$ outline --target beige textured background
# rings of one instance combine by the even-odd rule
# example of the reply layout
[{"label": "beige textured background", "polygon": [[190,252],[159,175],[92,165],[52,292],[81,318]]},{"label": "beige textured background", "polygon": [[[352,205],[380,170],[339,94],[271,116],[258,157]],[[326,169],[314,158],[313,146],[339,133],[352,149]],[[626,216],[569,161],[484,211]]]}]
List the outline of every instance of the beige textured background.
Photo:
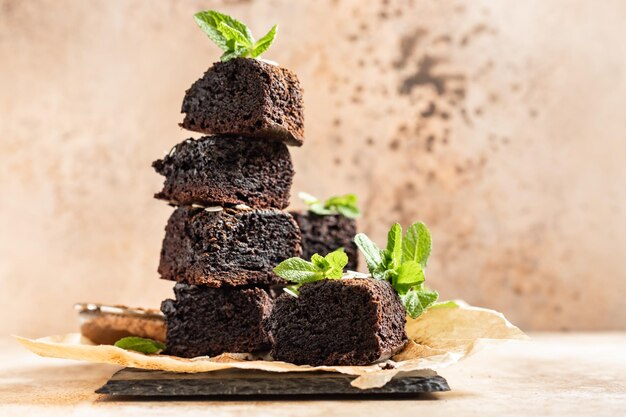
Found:
[{"label": "beige textured background", "polygon": [[427,279],[446,298],[463,298],[472,303],[502,310],[525,329],[625,329],[624,295],[626,291],[626,41],[626,3],[622,1],[375,1],[139,1],[20,1],[0,0],[0,331],[35,336],[75,329],[72,302],[86,300],[154,306],[170,294],[171,283],[158,280],[156,269],[162,232],[170,208],[150,197],[162,182],[149,165],[177,142],[192,135],[177,128],[183,92],[220,54],[192,21],[194,11],[217,7],[249,23],[257,35],[279,22],[279,39],[265,56],[297,72],[305,89],[307,143],[292,152],[297,170],[294,188],[322,196],[353,191],[360,195],[366,215],[360,227],[380,241],[392,221],[426,220],[434,233],[435,248]]}]

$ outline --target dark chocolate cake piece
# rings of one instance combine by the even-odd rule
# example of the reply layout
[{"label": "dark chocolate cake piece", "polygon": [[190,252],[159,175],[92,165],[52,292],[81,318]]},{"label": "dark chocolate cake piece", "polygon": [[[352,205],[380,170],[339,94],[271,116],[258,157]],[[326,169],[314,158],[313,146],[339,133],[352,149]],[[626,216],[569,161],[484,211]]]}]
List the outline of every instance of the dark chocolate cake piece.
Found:
[{"label": "dark chocolate cake piece", "polygon": [[154,162],[153,166],[158,173],[166,177],[163,190],[155,195],[156,198],[166,200],[176,205],[189,205],[193,203],[204,205],[244,204],[253,208],[285,208],[289,203],[290,189],[294,173],[291,158],[288,150],[284,143],[251,138],[216,136],[208,136],[197,140],[189,139],[176,145],[167,156]]},{"label": "dark chocolate cake piece", "polygon": [[303,100],[299,81],[294,73],[284,68],[255,59],[245,58],[237,58],[224,62],[217,62],[197,81],[187,91],[182,104],[182,113],[186,114],[181,126],[186,129],[206,133],[239,135],[249,137],[260,137],[281,140],[290,145],[301,146],[303,141]]},{"label": "dark chocolate cake piece", "polygon": [[166,227],[158,271],[163,279],[173,280],[190,284],[218,287],[224,285],[234,286],[283,284],[285,282],[273,272],[273,268],[282,261],[301,254],[300,235],[297,225],[289,214],[275,209],[251,210],[238,210],[218,207],[200,208],[181,206],[173,212]]},{"label": "dark chocolate cake piece", "polygon": [[358,251],[353,239],[356,234],[356,221],[340,214],[334,215],[319,215],[306,210],[305,212],[290,212],[298,224],[301,232],[303,258],[308,259],[315,253],[324,256],[342,246],[346,254],[348,255],[349,261],[346,267],[347,269],[356,271],[358,267]]},{"label": "dark chocolate cake piece", "polygon": [[405,310],[399,297],[389,282],[370,278],[352,278],[336,280],[324,280],[301,285],[299,298],[284,293],[276,301],[268,322],[268,328],[273,347],[271,353],[273,359],[298,364],[305,364],[315,366],[365,365],[389,358],[403,347],[407,341],[405,330]]},{"label": "dark chocolate cake piece", "polygon": [[249,353],[267,351],[271,347],[263,324],[269,315],[272,307],[272,300],[266,291],[260,287],[238,288],[228,287],[214,288],[177,283],[174,288],[176,300],[168,299],[162,302],[161,309],[166,318],[167,333],[166,338],[167,354],[183,357],[214,356],[225,352],[236,353]]}]

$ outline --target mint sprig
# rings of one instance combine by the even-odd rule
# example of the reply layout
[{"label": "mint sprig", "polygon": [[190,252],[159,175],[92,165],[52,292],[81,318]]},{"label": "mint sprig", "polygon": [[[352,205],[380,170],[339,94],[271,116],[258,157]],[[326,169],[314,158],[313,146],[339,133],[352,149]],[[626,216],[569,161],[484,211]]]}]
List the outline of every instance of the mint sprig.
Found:
[{"label": "mint sprig", "polygon": [[150,339],[138,337],[130,336],[132,337],[125,337],[115,342],[114,346],[127,350],[135,351],[146,354],[154,354],[158,353],[162,351],[166,348],[166,345],[160,342]]},{"label": "mint sprig", "polygon": [[324,256],[315,253],[311,258],[311,262],[298,257],[290,258],[282,262],[273,269],[275,273],[286,280],[295,284],[286,288],[285,291],[294,296],[299,295],[298,289],[300,285],[324,279],[341,279],[344,267],[348,264],[348,258],[342,247]]},{"label": "mint sprig", "polygon": [[257,41],[254,38],[249,28],[241,22],[227,15],[211,10],[195,13],[194,18],[197,24],[218,47],[224,51],[220,59],[224,62],[237,57],[250,57],[255,58],[259,56],[269,48],[275,38],[278,26],[274,25],[267,34]]},{"label": "mint sprig", "polygon": [[438,293],[425,287],[425,270],[432,246],[432,241],[430,233],[426,226],[420,222],[416,222],[409,227],[403,237],[401,226],[397,223],[392,226],[388,234],[386,248],[381,250],[367,235],[361,233],[357,234],[354,239],[359,249],[364,255],[369,272],[374,278],[389,281],[399,295],[408,314],[411,318],[416,318],[437,301]]},{"label": "mint sprig", "polygon": [[333,215],[340,214],[348,218],[354,219],[360,217],[361,213],[357,206],[358,202],[358,197],[354,194],[347,194],[339,196],[335,196],[331,197],[325,201],[322,201],[308,193],[300,192],[298,195],[304,202],[308,206],[308,210],[319,215]]}]

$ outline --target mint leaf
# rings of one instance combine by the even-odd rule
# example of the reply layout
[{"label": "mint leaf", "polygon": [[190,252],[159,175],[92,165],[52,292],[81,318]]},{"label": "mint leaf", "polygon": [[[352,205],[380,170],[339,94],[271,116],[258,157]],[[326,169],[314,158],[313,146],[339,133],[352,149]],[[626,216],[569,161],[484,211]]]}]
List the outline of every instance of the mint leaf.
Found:
[{"label": "mint leaf", "polygon": [[219,23],[223,23],[227,25],[241,33],[246,39],[252,45],[255,41],[249,28],[243,23],[236,19],[232,17],[216,11],[208,11],[213,15],[215,20]]},{"label": "mint leaf", "polygon": [[332,210],[328,209],[324,207],[323,203],[319,202],[321,203],[315,203],[310,205],[309,207],[309,211],[310,211],[321,216],[337,214],[337,213]]},{"label": "mint leaf", "polygon": [[330,206],[356,206],[357,202],[357,197],[353,194],[348,194],[340,196],[333,196],[328,199],[325,203],[325,205]]},{"label": "mint leaf", "polygon": [[127,350],[135,351],[146,354],[155,354],[162,351],[167,347],[163,343],[150,339],[138,337],[125,337],[115,342],[114,346]]},{"label": "mint leaf", "polygon": [[410,260],[419,262],[424,269],[427,265],[427,261],[432,249],[431,235],[425,224],[421,222],[417,222],[409,226],[404,237],[402,248],[404,261]]},{"label": "mint leaf", "polygon": [[331,267],[331,265],[328,260],[316,253],[311,257],[311,262],[321,271],[325,271]]},{"label": "mint leaf", "polygon": [[274,268],[275,273],[288,281],[300,284],[304,283],[313,282],[317,280],[323,279],[323,271],[318,267],[312,263],[296,257],[285,260]]},{"label": "mint leaf", "polygon": [[355,236],[354,241],[361,252],[364,255],[368,269],[371,274],[376,277],[374,274],[381,266],[382,263],[381,252],[377,245],[366,235],[364,233],[360,233]]},{"label": "mint leaf", "polygon": [[228,61],[234,58],[240,57],[245,55],[245,50],[241,48],[234,50],[225,52],[221,55],[220,59],[223,63],[224,62]]},{"label": "mint leaf", "polygon": [[218,30],[218,26],[219,22],[224,20],[221,13],[213,11],[203,11],[195,14],[194,19],[198,25],[219,48],[226,51],[230,48],[226,45],[227,39],[223,35],[221,31]]},{"label": "mint leaf", "polygon": [[456,301],[452,300],[448,300],[448,301],[437,302],[431,305],[429,309],[442,308],[459,308],[460,306]]},{"label": "mint leaf", "polygon": [[[364,234],[360,233],[356,235],[354,241],[361,252],[365,257],[368,269],[374,278],[389,281],[400,297],[407,312],[411,317],[416,318],[426,309],[432,306],[438,300],[438,292],[424,288],[425,277],[424,270],[431,251],[431,236],[426,226],[420,222],[411,224],[403,238],[401,225],[395,223],[388,232],[386,249],[382,250]],[[453,301],[444,305],[449,306],[457,305]]]},{"label": "mint leaf", "polygon": [[330,253],[325,256],[325,260],[333,267],[337,268],[342,269],[347,265],[348,261],[348,257],[345,252],[343,248],[340,248]]},{"label": "mint leaf", "polygon": [[399,294],[403,294],[410,290],[413,287],[419,285],[424,282],[425,278],[423,270],[420,264],[415,261],[405,261],[397,268],[397,272],[392,283],[393,286]]},{"label": "mint leaf", "polygon": [[276,36],[277,28],[275,24],[266,35],[257,42],[254,38],[250,30],[246,25],[234,18],[216,11],[208,10],[194,14],[194,19],[198,25],[217,46],[224,51],[220,59],[224,62],[237,57],[246,57],[251,56],[256,58],[268,49]]},{"label": "mint leaf", "polygon": [[400,266],[402,262],[402,229],[399,223],[395,223],[388,232],[386,252],[387,256],[387,265],[390,269],[394,269]]},{"label": "mint leaf", "polygon": [[358,218],[361,214],[361,213],[357,206],[357,197],[353,194],[348,194],[341,196],[333,196],[324,202],[309,194],[301,192],[297,195],[308,205],[308,210],[319,215],[334,215],[339,214],[352,219]]},{"label": "mint leaf", "polygon": [[424,289],[414,289],[400,296],[406,311],[409,316],[414,319],[418,317],[438,299],[438,293],[435,291]]},{"label": "mint leaf", "polygon": [[218,25],[218,29],[227,40],[227,45],[230,50],[245,49],[249,49],[253,45],[251,41],[247,38],[245,34],[222,21]]},{"label": "mint leaf", "polygon": [[275,273],[288,281],[302,284],[324,279],[340,279],[343,274],[343,269],[348,262],[348,258],[343,249],[339,248],[323,257],[318,254],[313,255],[310,262],[300,258],[291,258],[282,262],[273,269]]},{"label": "mint leaf", "polygon": [[359,209],[355,207],[347,206],[337,206],[337,211],[344,216],[348,218],[354,219],[360,217],[361,214]]},{"label": "mint leaf", "polygon": [[267,34],[257,41],[251,53],[252,57],[257,57],[267,50],[269,48],[275,37],[277,32],[278,26],[274,25]]},{"label": "mint leaf", "polygon": [[326,255],[325,259],[331,267],[325,272],[326,278],[336,279],[340,279],[343,274],[343,270],[348,262],[348,257],[345,253],[343,248],[340,248]]}]

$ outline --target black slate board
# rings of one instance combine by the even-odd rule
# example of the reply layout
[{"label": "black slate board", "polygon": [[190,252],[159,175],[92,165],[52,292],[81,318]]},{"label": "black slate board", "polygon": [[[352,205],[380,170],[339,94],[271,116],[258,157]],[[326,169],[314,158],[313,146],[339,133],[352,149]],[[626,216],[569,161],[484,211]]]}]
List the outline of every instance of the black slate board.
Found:
[{"label": "black slate board", "polygon": [[180,396],[212,396],[317,395],[364,395],[379,394],[405,396],[409,394],[450,391],[447,381],[433,371],[428,370],[400,373],[383,387],[364,390],[352,387],[349,383],[356,377],[337,373],[325,372],[298,372],[276,373],[253,370],[232,369],[202,373],[180,373],[126,368],[115,373],[107,383],[95,392],[117,396],[133,396],[140,397],[155,396],[159,397]]}]

